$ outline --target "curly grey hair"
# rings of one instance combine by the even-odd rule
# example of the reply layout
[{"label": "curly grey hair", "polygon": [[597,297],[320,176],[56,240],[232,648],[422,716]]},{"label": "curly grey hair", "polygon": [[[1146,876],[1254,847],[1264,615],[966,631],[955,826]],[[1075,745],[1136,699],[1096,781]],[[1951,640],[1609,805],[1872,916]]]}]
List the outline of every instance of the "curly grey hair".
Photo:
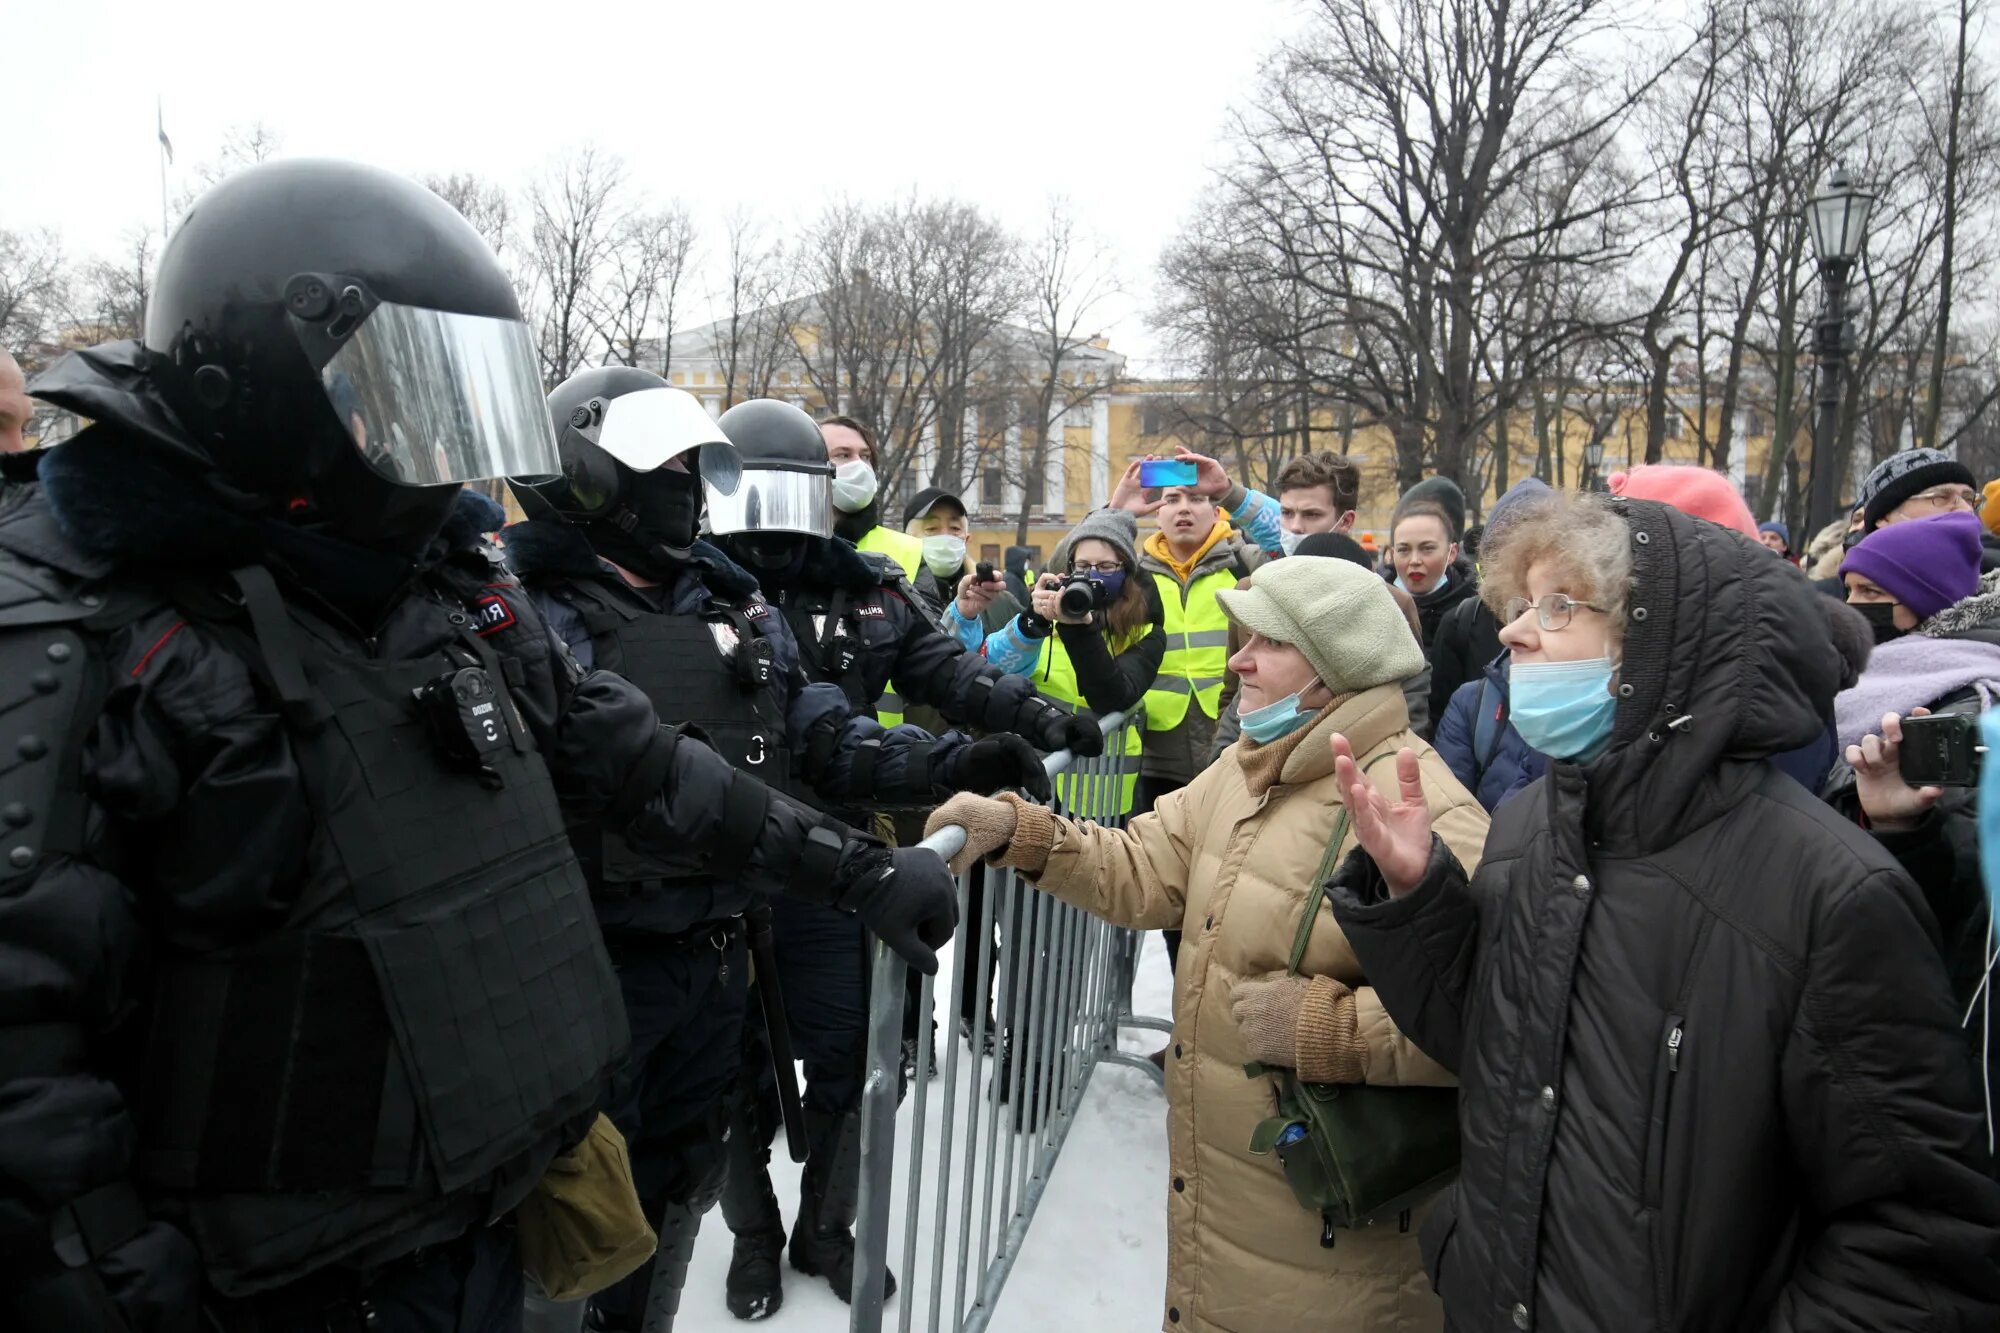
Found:
[{"label": "curly grey hair", "polygon": [[1547,565],[1561,591],[1605,610],[1613,638],[1610,657],[1619,659],[1632,575],[1630,527],[1603,496],[1551,491],[1547,497],[1534,500],[1489,535],[1481,554],[1482,598],[1504,625],[1507,601],[1526,596],[1529,570]]}]

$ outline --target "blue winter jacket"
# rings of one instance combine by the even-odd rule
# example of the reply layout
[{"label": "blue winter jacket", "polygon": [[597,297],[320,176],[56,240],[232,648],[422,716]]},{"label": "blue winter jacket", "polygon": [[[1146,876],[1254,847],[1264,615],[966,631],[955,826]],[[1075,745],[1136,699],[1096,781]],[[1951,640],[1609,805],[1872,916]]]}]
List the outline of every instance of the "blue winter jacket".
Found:
[{"label": "blue winter jacket", "polygon": [[[1547,758],[1531,748],[1506,719],[1508,654],[1504,651],[1484,668],[1483,675],[1460,686],[1453,694],[1436,729],[1433,744],[1458,779],[1490,814],[1506,797],[1540,777],[1547,769]],[[1481,711],[1491,718],[1482,729]]]}]

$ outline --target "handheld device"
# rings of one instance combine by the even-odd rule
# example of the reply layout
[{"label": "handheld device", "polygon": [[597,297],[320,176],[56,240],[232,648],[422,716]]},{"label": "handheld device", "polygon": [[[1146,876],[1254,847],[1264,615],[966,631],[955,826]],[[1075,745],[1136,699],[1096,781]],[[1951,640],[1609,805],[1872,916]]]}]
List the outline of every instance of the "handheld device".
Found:
[{"label": "handheld device", "polygon": [[995,568],[990,562],[977,562],[975,569],[975,581],[979,583],[990,583],[998,580],[998,575]]},{"label": "handheld device", "polygon": [[1140,463],[1140,484],[1147,488],[1186,487],[1194,485],[1197,479],[1197,469],[1194,463],[1183,460],[1145,460]]},{"label": "handheld device", "polygon": [[1058,606],[1063,615],[1075,618],[1081,618],[1093,612],[1104,610],[1109,606],[1109,600],[1104,585],[1097,581],[1081,575],[1073,575],[1065,582],[1058,595]]},{"label": "handheld device", "polygon": [[1902,718],[1903,737],[1899,765],[1902,778],[1912,786],[1969,787],[1978,785],[1985,748],[1979,741],[1979,719],[1962,713]]}]

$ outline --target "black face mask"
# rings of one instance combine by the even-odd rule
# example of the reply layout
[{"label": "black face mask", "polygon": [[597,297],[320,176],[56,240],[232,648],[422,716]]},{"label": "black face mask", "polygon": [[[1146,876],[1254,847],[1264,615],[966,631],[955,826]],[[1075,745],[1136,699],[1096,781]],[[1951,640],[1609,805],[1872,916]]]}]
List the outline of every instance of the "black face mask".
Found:
[{"label": "black face mask", "polygon": [[461,490],[461,485],[408,486],[382,478],[347,442],[313,483],[309,508],[293,511],[292,522],[349,544],[412,560],[422,556],[452,513]]},{"label": "black face mask", "polygon": [[1880,645],[1901,637],[1910,632],[1895,625],[1893,618],[1897,607],[1896,603],[1876,602],[1872,603],[1850,603],[1851,608],[1862,616],[1869,623],[1875,644]]},{"label": "black face mask", "polygon": [[741,533],[722,538],[721,545],[729,556],[757,575],[766,586],[783,583],[802,568],[808,540],[804,535],[790,533]]},{"label": "black face mask", "polygon": [[1856,528],[1843,535],[1842,544],[1844,550],[1852,550],[1867,534],[1865,530]]},{"label": "black face mask", "polygon": [[703,498],[698,478],[692,473],[658,470],[648,474],[625,474],[619,504],[605,517],[584,525],[594,551],[617,565],[662,583],[672,578],[697,537]]}]

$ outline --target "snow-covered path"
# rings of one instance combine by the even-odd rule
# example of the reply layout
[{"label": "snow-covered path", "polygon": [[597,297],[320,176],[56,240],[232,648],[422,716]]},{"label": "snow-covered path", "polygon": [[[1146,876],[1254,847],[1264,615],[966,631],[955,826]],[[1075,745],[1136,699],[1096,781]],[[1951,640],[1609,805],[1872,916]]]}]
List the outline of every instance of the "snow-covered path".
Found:
[{"label": "snow-covered path", "polygon": [[[1106,1065],[1097,1070],[991,1324],[996,1333],[1150,1333],[1160,1327],[1160,1297],[1164,1284],[1167,1172],[1164,1097],[1144,1071]],[[731,1240],[718,1210],[704,1220],[677,1326],[681,1333],[719,1333],[746,1328],[727,1313],[722,1296]],[[787,1270],[784,1308],[759,1327],[803,1333],[843,1333],[850,1311],[822,1282]],[[1135,1010],[1163,1018],[1171,1013],[1171,984],[1159,935],[1147,936],[1135,986]],[[782,1149],[782,1138],[771,1169],[786,1218],[796,1216],[798,1170]],[[1162,1036],[1149,1031],[1127,1031],[1123,1047],[1143,1053],[1156,1048]],[[952,959],[946,959],[937,983],[938,997],[950,997]],[[885,1330],[899,1328],[901,1293],[886,1311]],[[891,1236],[891,1267],[901,1267],[901,1228]],[[898,1158],[898,1207],[902,1203],[907,1153]],[[913,1329],[927,1328],[928,1299],[912,1319]],[[940,1042],[954,1029],[948,1020],[940,1025]]]}]

